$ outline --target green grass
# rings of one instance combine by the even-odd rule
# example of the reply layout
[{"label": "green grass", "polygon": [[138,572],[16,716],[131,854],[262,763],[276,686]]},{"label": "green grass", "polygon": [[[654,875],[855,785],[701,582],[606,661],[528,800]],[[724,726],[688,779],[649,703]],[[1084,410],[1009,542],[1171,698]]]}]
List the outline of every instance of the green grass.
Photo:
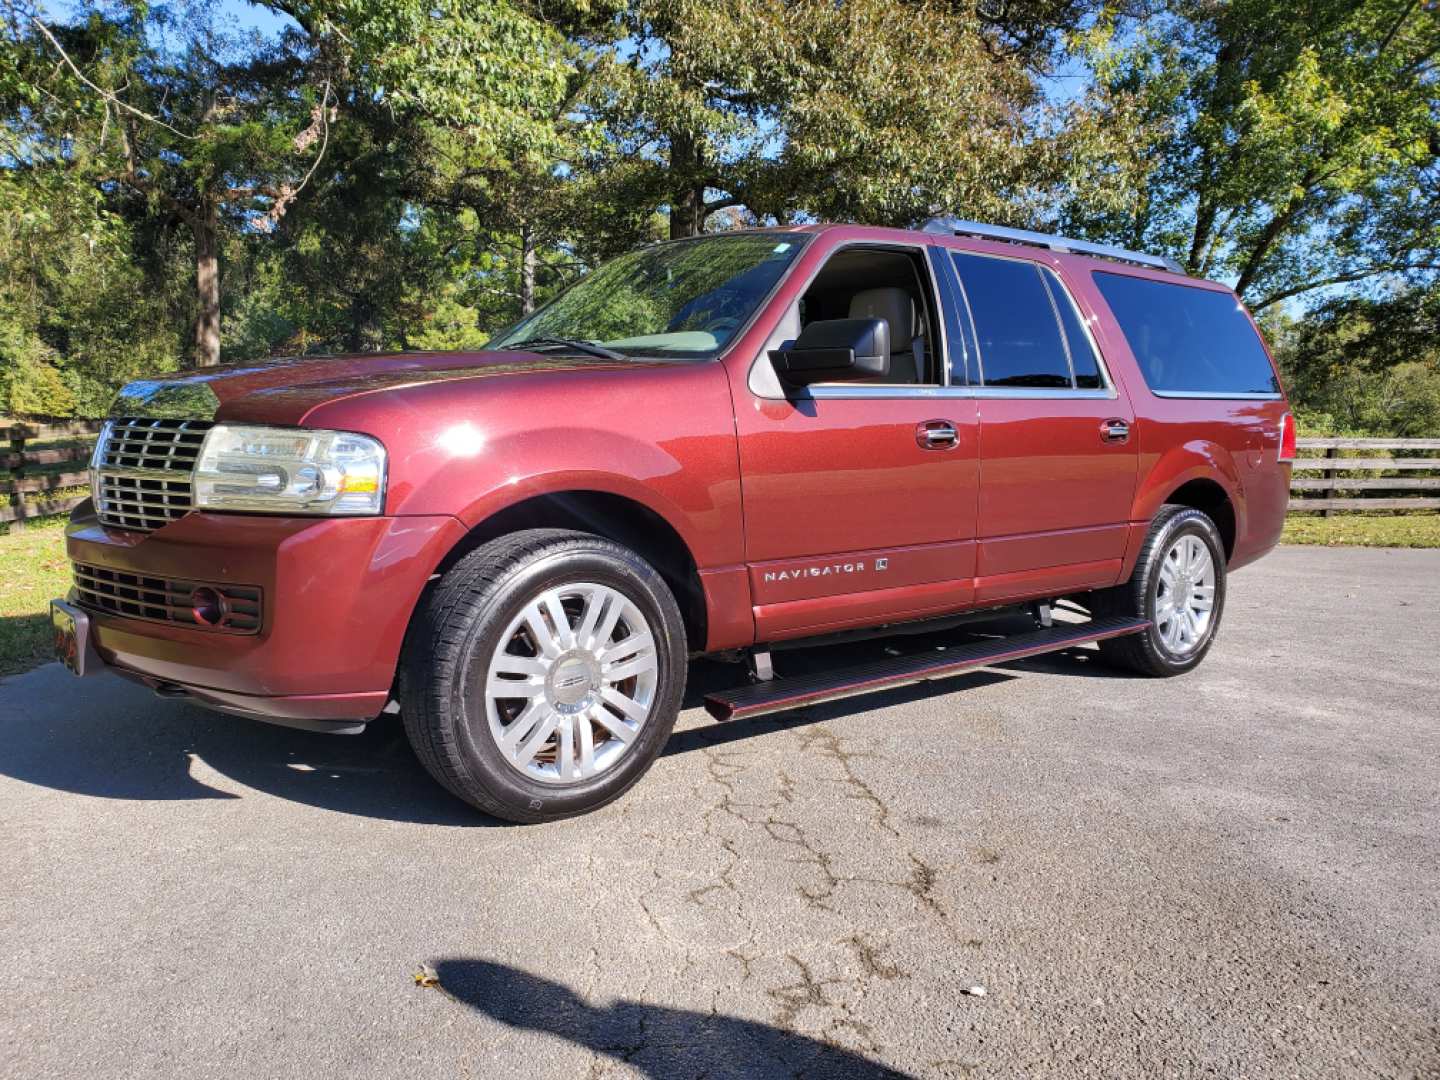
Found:
[{"label": "green grass", "polygon": [[71,584],[71,575],[64,548],[64,519],[52,519],[0,537],[0,676],[28,669],[49,658],[52,647],[47,604],[52,597],[64,597]]},{"label": "green grass", "polygon": [[1326,518],[1317,513],[1290,514],[1281,537],[1281,543],[1329,546],[1367,546],[1429,548],[1440,548],[1440,514],[1411,512],[1400,514],[1384,514],[1342,513]]}]

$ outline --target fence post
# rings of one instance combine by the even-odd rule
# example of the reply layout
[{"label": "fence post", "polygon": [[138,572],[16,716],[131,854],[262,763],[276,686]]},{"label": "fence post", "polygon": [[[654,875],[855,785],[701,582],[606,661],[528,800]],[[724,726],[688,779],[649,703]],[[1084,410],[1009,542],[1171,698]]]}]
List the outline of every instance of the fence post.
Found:
[{"label": "fence post", "polygon": [[[1332,446],[1327,448],[1326,453],[1327,459],[1337,459],[1341,455],[1338,447]],[[1325,469],[1325,478],[1333,483],[1337,474],[1333,467]],[[1325,498],[1334,500],[1337,496],[1337,488],[1331,486],[1326,489]],[[1321,511],[1322,517],[1329,518],[1334,514],[1334,510],[1328,507]]]},{"label": "fence post", "polygon": [[[9,443],[11,452],[15,455],[15,463],[10,471],[11,480],[19,482],[24,477],[24,449],[26,438],[26,429],[22,424],[16,424],[9,429]],[[25,513],[25,494],[17,485],[10,498],[10,504],[14,511],[14,519],[9,526],[12,532],[23,530]]]}]

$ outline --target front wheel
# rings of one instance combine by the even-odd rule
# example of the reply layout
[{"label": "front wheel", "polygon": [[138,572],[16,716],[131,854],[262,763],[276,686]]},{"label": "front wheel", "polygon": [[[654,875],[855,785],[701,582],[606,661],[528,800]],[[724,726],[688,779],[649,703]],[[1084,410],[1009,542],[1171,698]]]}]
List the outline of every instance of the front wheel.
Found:
[{"label": "front wheel", "polygon": [[686,672],[686,633],[675,599],[661,576],[632,550],[599,537],[560,530],[531,530],[498,538],[463,558],[439,580],[410,634],[401,679],[402,712],[409,738],[421,762],[444,787],[481,810],[511,821],[532,823],[589,812],[619,797],[645,773],[667,739],[679,710]]},{"label": "front wheel", "polygon": [[1224,606],[1226,586],[1225,555],[1220,533],[1211,518],[1197,509],[1166,504],[1153,521],[1129,583],[1093,594],[1092,609],[1096,615],[1122,615],[1148,619],[1152,625],[1144,632],[1100,642],[1101,656],[1112,663],[1146,675],[1163,677],[1182,674],[1195,668],[1213,645]]}]

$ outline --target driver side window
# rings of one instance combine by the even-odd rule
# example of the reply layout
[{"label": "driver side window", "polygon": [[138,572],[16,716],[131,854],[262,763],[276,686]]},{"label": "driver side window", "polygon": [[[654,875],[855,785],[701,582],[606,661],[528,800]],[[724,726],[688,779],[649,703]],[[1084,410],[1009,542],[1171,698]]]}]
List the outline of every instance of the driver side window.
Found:
[{"label": "driver side window", "polygon": [[829,258],[798,303],[798,330],[814,321],[856,318],[881,318],[890,326],[890,373],[855,381],[861,384],[937,386],[941,381],[938,358],[935,305],[920,251],[904,249],[853,247],[841,249]]}]

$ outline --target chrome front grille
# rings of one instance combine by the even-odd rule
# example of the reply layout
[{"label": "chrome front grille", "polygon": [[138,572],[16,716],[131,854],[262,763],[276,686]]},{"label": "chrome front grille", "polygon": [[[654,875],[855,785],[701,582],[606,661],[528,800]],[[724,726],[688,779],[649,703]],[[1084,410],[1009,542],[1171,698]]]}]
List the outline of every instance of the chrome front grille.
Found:
[{"label": "chrome front grille", "polygon": [[104,525],[134,531],[151,531],[190,512],[193,500],[192,476],[206,432],[214,426],[212,421],[138,418],[121,418],[110,421],[101,436],[95,457],[96,480],[94,489],[98,516]]},{"label": "chrome front grille", "polygon": [[133,618],[175,623],[201,629],[235,633],[256,633],[261,625],[261,591],[259,587],[168,579],[75,563],[73,569],[78,602],[85,609]]}]

